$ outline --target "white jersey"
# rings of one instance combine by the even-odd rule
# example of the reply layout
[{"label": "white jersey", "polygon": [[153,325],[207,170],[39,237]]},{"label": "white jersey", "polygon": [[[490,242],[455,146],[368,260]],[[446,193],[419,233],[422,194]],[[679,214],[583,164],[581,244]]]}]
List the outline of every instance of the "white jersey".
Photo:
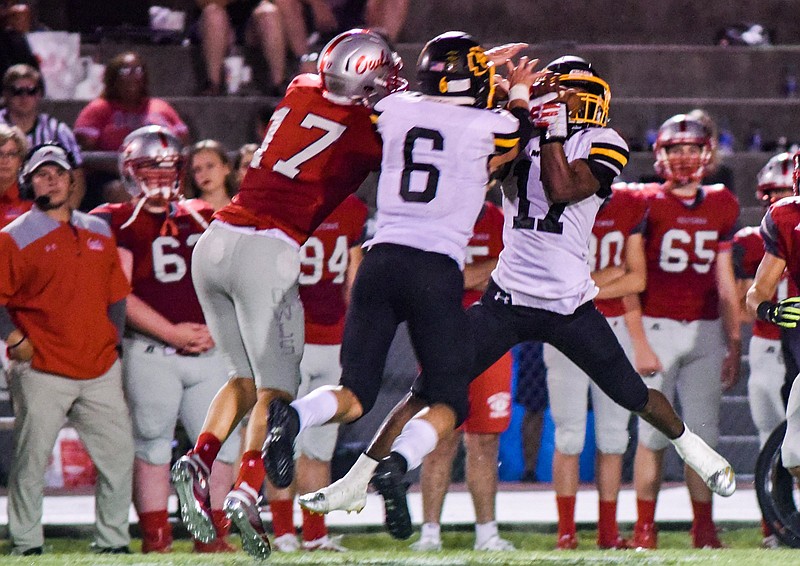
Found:
[{"label": "white jersey", "polygon": [[484,201],[489,176],[488,161],[491,156],[512,149],[518,141],[519,121],[508,112],[482,109],[434,101],[417,93],[397,93],[381,100],[374,109],[381,113],[376,125],[383,141],[382,162],[377,194],[376,235],[366,244],[393,243],[451,256],[463,270],[466,248]]},{"label": "white jersey", "polygon": [[[595,297],[598,290],[590,276],[589,242],[596,214],[606,195],[602,191],[579,202],[553,205],[548,200],[541,181],[540,140],[535,136],[529,143],[522,158],[531,164],[524,191],[521,188],[515,200],[503,199],[505,222],[503,234],[504,248],[492,276],[495,282],[510,295],[512,304],[543,309],[562,314],[572,314],[578,306]],[[584,158],[593,166],[607,167],[613,176],[617,176],[628,161],[627,143],[613,130],[608,128],[588,128],[576,132],[565,141],[564,150],[569,163]]]}]

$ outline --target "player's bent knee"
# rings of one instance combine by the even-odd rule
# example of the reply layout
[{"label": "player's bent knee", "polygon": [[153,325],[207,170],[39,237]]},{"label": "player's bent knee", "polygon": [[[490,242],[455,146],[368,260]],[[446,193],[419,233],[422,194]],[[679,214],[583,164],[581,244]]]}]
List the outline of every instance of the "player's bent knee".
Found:
[{"label": "player's bent knee", "polygon": [[170,463],[172,454],[172,438],[144,439],[134,438],[134,450],[135,458],[156,466]]},{"label": "player's bent knee", "polygon": [[298,438],[298,455],[303,455],[310,459],[325,462],[331,462],[337,441],[339,424],[328,424],[320,427],[311,428],[304,430]]},{"label": "player's bent knee", "polygon": [[596,437],[596,445],[598,450],[604,454],[622,454],[626,451],[629,440],[629,436],[627,430],[621,431],[617,430],[609,431],[598,429]]},{"label": "player's bent knee", "polygon": [[565,455],[572,456],[580,454],[583,451],[585,439],[585,428],[567,428],[562,429],[556,428],[555,437],[555,445],[559,452]]}]

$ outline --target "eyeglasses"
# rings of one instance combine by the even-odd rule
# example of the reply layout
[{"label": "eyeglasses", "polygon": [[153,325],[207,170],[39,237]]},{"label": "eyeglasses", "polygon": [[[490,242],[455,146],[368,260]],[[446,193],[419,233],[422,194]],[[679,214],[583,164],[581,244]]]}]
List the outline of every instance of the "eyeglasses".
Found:
[{"label": "eyeglasses", "polygon": [[121,67],[117,73],[121,76],[130,76],[132,75],[136,77],[142,77],[144,73],[144,68],[140,64],[139,66],[127,67]]},{"label": "eyeglasses", "polygon": [[12,86],[7,89],[8,93],[12,96],[18,97],[26,95],[29,96],[35,96],[41,93],[41,89],[37,86],[29,87],[18,87]]},{"label": "eyeglasses", "polygon": [[16,151],[7,151],[9,152],[0,151],[0,159],[5,159],[18,158],[20,157],[20,153]]}]

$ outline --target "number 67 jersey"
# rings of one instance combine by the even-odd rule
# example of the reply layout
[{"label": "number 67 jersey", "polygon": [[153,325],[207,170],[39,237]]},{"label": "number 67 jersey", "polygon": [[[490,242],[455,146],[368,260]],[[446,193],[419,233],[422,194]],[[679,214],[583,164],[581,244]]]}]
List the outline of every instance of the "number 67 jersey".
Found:
[{"label": "number 67 jersey", "polygon": [[628,144],[611,128],[593,127],[573,132],[564,143],[564,150],[568,163],[585,159],[601,186],[597,193],[581,201],[567,204],[553,204],[548,200],[541,178],[540,141],[538,137],[532,138],[516,166],[518,193],[514,199],[503,198],[505,222],[503,233],[504,248],[491,278],[511,297],[511,304],[542,309],[565,315],[572,314],[576,308],[594,297],[598,291],[590,275],[589,242],[597,213],[605,198],[611,194],[610,183],[621,172],[628,160]]}]

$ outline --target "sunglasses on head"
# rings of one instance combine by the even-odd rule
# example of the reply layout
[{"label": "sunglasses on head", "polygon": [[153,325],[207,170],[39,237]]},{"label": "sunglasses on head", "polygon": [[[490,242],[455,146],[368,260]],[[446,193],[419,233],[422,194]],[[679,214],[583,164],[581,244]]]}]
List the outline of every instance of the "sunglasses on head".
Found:
[{"label": "sunglasses on head", "polygon": [[118,74],[121,76],[128,76],[132,75],[138,77],[143,76],[144,72],[144,68],[140,65],[138,66],[134,66],[132,67],[128,66],[120,68]]},{"label": "sunglasses on head", "polygon": [[12,86],[7,89],[7,92],[12,96],[21,96],[26,95],[31,96],[35,96],[41,93],[41,89],[37,86],[29,87],[16,87]]}]

